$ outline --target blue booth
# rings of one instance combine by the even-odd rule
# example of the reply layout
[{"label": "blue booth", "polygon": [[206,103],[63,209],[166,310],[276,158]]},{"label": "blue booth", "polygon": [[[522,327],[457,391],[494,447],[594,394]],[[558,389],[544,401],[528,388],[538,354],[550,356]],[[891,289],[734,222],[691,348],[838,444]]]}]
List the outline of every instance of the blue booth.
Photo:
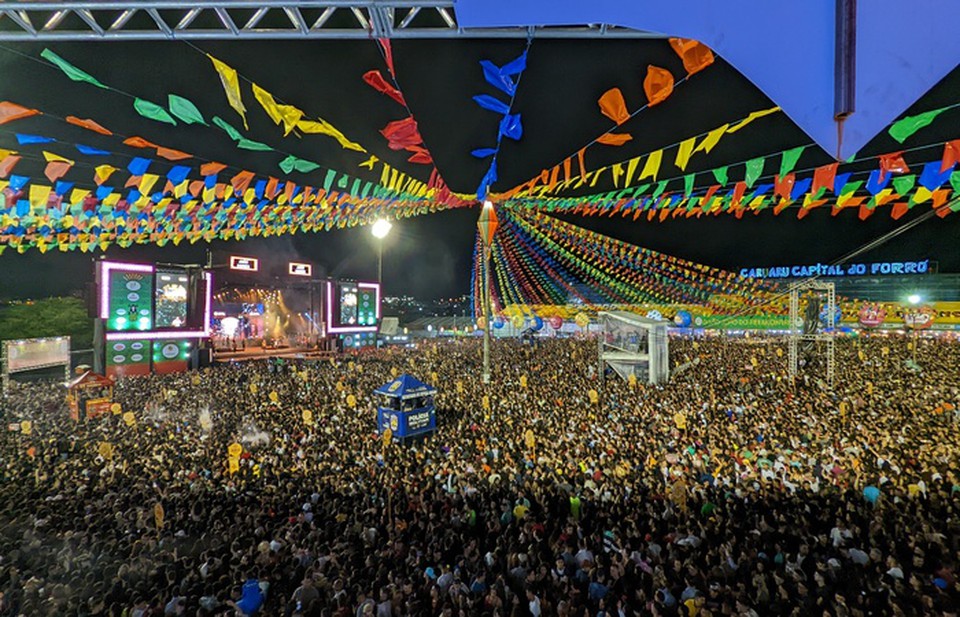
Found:
[{"label": "blue booth", "polygon": [[430,433],[436,430],[436,422],[434,398],[437,390],[408,374],[404,374],[373,391],[379,397],[378,408],[378,432],[382,433],[386,428],[390,428],[395,438],[402,440]]}]

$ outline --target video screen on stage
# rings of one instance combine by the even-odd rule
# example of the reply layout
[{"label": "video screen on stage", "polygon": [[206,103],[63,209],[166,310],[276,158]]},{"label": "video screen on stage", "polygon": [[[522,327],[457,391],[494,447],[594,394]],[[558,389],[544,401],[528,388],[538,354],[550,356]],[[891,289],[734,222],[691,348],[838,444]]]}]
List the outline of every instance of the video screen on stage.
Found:
[{"label": "video screen on stage", "polygon": [[114,332],[137,331],[147,331],[153,328],[152,294],[153,280],[152,267],[148,270],[140,269],[126,269],[122,266],[109,269],[107,280],[108,288],[108,302],[106,320],[106,330]]},{"label": "video screen on stage", "polygon": [[38,369],[70,363],[70,337],[55,337],[55,338],[15,340],[4,341],[7,360],[7,372],[12,374],[18,372]]},{"label": "video screen on stage", "polygon": [[376,288],[366,287],[359,287],[358,296],[358,305],[357,314],[358,324],[362,326],[372,326],[377,324],[377,299],[378,293]]},{"label": "video screen on stage", "polygon": [[358,325],[359,311],[359,298],[358,287],[356,283],[338,283],[338,289],[339,305],[340,309],[339,314],[339,324],[342,326],[351,326]]},{"label": "video screen on stage", "polygon": [[186,324],[188,311],[188,284],[189,278],[185,269],[158,269],[154,275],[155,283],[155,302],[154,319],[156,328],[180,328]]}]

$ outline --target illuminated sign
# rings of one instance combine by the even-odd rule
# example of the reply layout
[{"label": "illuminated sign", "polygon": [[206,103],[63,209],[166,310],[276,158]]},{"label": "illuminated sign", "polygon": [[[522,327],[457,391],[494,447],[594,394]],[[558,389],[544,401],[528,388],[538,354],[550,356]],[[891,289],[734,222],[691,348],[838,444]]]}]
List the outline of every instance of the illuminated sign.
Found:
[{"label": "illuminated sign", "polygon": [[744,268],[740,270],[740,276],[754,278],[799,278],[816,276],[833,277],[883,275],[912,275],[932,273],[936,269],[931,267],[929,259],[920,261],[894,262],[883,262],[859,264],[836,265],[820,263],[798,266],[787,266],[764,268]]},{"label": "illuminated sign", "polygon": [[[327,329],[327,333],[343,333],[376,332],[380,314],[380,285],[376,283],[358,283],[340,282],[335,285],[329,280],[326,287],[326,316],[330,325]],[[335,300],[340,311],[334,313]],[[359,323],[359,318],[363,316],[364,324]]]},{"label": "illuminated sign", "polygon": [[259,259],[250,257],[236,256],[230,255],[230,269],[233,270],[255,272],[259,272]]},{"label": "illuminated sign", "polygon": [[288,273],[291,275],[308,277],[312,276],[312,265],[307,263],[289,262],[288,267]]}]

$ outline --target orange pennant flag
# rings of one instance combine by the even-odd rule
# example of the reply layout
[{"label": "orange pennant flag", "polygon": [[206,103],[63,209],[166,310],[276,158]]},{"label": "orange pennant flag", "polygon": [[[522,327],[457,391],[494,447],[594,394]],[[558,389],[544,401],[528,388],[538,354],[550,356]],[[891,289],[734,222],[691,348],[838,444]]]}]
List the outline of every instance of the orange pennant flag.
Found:
[{"label": "orange pennant flag", "polygon": [[620,89],[615,87],[605,92],[598,101],[601,111],[604,115],[612,120],[619,126],[630,118],[623,95]]},{"label": "orange pennant flag", "polygon": [[218,174],[226,168],[226,165],[218,162],[209,162],[201,165],[200,170],[200,176],[209,176]]},{"label": "orange pennant flag", "polygon": [[644,80],[644,90],[648,100],[648,106],[653,106],[664,101],[672,94],[674,85],[674,78],[668,70],[649,64],[647,74]]},{"label": "orange pennant flag", "polygon": [[568,157],[563,162],[563,166],[564,182],[567,183],[571,180],[571,175],[572,159]]},{"label": "orange pennant flag", "polygon": [[30,109],[8,101],[4,101],[0,103],[0,124],[5,124],[12,121],[40,114],[38,110],[34,109]]},{"label": "orange pennant flag", "polygon": [[597,142],[601,144],[613,146],[621,146],[632,140],[632,135],[628,134],[621,134],[607,133],[598,137]]},{"label": "orange pennant flag", "polygon": [[156,150],[157,155],[165,159],[172,161],[177,161],[192,158],[194,155],[177,150],[158,146]]},{"label": "orange pennant flag", "polygon": [[81,119],[74,116],[68,116],[64,119],[69,123],[103,135],[112,136],[113,133],[96,122],[90,119]]},{"label": "orange pennant flag", "polygon": [[15,165],[21,160],[21,156],[11,154],[6,156],[0,163],[0,178],[6,178],[12,171]]},{"label": "orange pennant flag", "polygon": [[579,178],[585,178],[587,173],[585,166],[585,148],[581,148],[577,153],[579,168]]},{"label": "orange pennant flag", "polygon": [[669,41],[672,48],[679,55],[688,74],[692,75],[702,70],[714,62],[714,56],[711,50],[705,45],[696,40],[677,38],[670,38]]},{"label": "orange pennant flag", "polygon": [[44,174],[50,182],[55,182],[66,174],[73,165],[72,161],[60,160],[53,160],[47,163]]},{"label": "orange pennant flag", "polygon": [[131,147],[140,148],[158,148],[159,146],[141,137],[137,136],[133,136],[128,138],[123,141],[123,144]]}]

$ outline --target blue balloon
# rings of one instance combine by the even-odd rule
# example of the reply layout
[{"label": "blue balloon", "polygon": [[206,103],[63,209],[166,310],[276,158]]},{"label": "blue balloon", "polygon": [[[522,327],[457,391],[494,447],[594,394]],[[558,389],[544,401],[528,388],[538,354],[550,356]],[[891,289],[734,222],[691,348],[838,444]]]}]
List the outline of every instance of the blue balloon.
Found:
[{"label": "blue balloon", "polygon": [[505,324],[505,320],[504,317],[500,316],[496,316],[493,322],[493,326],[495,329],[499,329],[503,328]]},{"label": "blue balloon", "polygon": [[535,331],[540,331],[543,327],[544,323],[542,319],[538,316],[537,315],[534,319],[534,323],[532,329]]},{"label": "blue balloon", "polygon": [[872,504],[876,504],[880,496],[880,489],[874,486],[868,486],[863,489],[863,493],[864,497],[868,502]]},{"label": "blue balloon", "polygon": [[688,311],[682,310],[677,312],[674,318],[674,323],[679,327],[689,327],[692,322],[692,315]]}]

